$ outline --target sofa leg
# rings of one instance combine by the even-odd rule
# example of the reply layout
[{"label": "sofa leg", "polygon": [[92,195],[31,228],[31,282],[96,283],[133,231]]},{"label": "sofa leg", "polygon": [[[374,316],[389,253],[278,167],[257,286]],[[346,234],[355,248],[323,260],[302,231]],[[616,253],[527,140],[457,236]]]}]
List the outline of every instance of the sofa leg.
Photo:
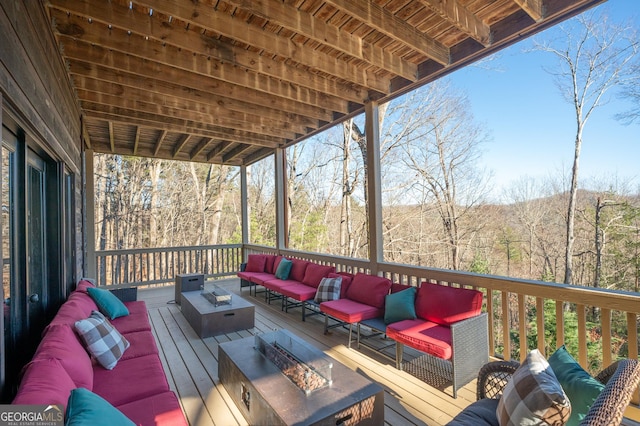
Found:
[{"label": "sofa leg", "polygon": [[325,315],[324,328],[324,335],[328,335],[328,315]]},{"label": "sofa leg", "polygon": [[352,328],[353,324],[351,323],[349,323],[349,334],[348,339],[349,337],[348,345],[349,350],[351,348],[352,334]]},{"label": "sofa leg", "polygon": [[397,342],[396,343],[396,367],[398,370],[402,370],[403,350],[403,343]]},{"label": "sofa leg", "polygon": [[302,311],[302,321],[305,322],[306,320],[306,301],[303,300],[301,303]]},{"label": "sofa leg", "polygon": [[360,327],[360,323],[358,323],[357,326],[357,338],[356,336],[357,342],[357,349],[360,349],[360,334],[361,330]]}]

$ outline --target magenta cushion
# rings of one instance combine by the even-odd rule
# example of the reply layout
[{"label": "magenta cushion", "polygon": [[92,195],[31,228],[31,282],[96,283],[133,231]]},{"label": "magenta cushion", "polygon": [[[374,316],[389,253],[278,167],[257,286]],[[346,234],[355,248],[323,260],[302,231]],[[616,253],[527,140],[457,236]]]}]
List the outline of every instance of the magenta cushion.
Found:
[{"label": "magenta cushion", "polygon": [[276,258],[274,260],[273,268],[273,272],[272,272],[274,275],[281,261],[284,257],[282,256],[276,256]]},{"label": "magenta cushion", "polygon": [[321,265],[313,263],[309,263],[306,268],[302,283],[315,288],[319,286],[321,280],[329,274],[335,271],[335,267],[327,265]]},{"label": "magenta cushion", "polygon": [[83,387],[91,390],[93,387],[93,375],[91,359],[71,326],[64,324],[58,324],[47,328],[33,358],[35,360],[53,358],[58,359],[65,370],[77,387]]},{"label": "magenta cushion", "polygon": [[306,270],[309,264],[307,261],[298,259],[290,259],[292,262],[292,266],[288,277],[290,280],[294,280],[299,282],[303,281]]},{"label": "magenta cushion", "polygon": [[131,313],[127,316],[123,317],[119,317],[109,322],[122,334],[124,334],[139,331],[151,331],[151,326],[149,320],[148,315],[145,311],[145,313]]},{"label": "magenta cushion", "polygon": [[95,285],[89,281],[85,279],[84,280],[80,280],[77,285],[75,291],[86,293],[88,288],[95,288]]},{"label": "magenta cushion", "polygon": [[399,292],[413,287],[414,286],[396,283],[393,283],[391,286],[390,291],[391,294]]},{"label": "magenta cushion", "polygon": [[90,317],[92,310],[98,310],[97,306],[87,293],[75,291],[70,294],[70,295],[66,302],[64,302],[47,328],[59,324],[63,324],[73,326],[76,321]]},{"label": "magenta cushion", "polygon": [[31,404],[44,405],[62,405],[66,408],[69,397],[72,389],[76,389],[76,385],[61,364],[57,359],[50,358],[32,361],[25,366],[24,373],[17,394],[12,403],[13,404],[27,405]]},{"label": "magenta cushion", "polygon": [[265,272],[265,265],[267,260],[266,255],[256,254],[250,254],[244,271],[251,272]]},{"label": "magenta cushion", "polygon": [[264,287],[272,291],[279,293],[281,293],[283,288],[288,286],[295,285],[300,285],[301,283],[297,281],[293,280],[281,280],[276,278],[265,282],[263,284]]},{"label": "magenta cushion", "polygon": [[168,391],[115,407],[119,410],[127,417],[138,425],[171,426],[188,426],[175,393],[171,391]]},{"label": "magenta cushion", "polygon": [[280,290],[281,294],[296,300],[301,301],[305,301],[313,299],[316,293],[316,289],[307,285],[303,284],[293,284],[281,288]]},{"label": "magenta cushion", "polygon": [[276,255],[265,255],[266,259],[265,267],[264,271],[271,274],[275,274],[276,269],[274,268],[275,261],[277,257]]},{"label": "magenta cushion", "polygon": [[363,320],[380,317],[384,315],[384,309],[361,303],[348,299],[338,299],[338,300],[323,302],[320,305],[320,310],[326,314],[332,317],[348,323],[355,323]]},{"label": "magenta cushion", "polygon": [[391,285],[391,281],[386,278],[362,273],[355,274],[355,276],[346,294],[347,298],[382,309],[384,306],[385,297],[389,292]]},{"label": "magenta cushion", "polygon": [[337,272],[328,274],[328,278],[334,278],[341,277],[342,279],[341,285],[340,298],[346,298],[347,291],[352,282],[354,275],[346,272]]},{"label": "magenta cushion", "polygon": [[440,325],[433,322],[417,319],[415,320],[406,320],[389,324],[386,329],[386,333],[389,338],[408,345],[423,352],[431,354],[442,359],[450,359],[452,355],[452,344],[451,331],[449,327]]},{"label": "magenta cushion", "polygon": [[267,281],[275,279],[274,274],[265,272],[238,272],[237,275],[243,279],[259,285],[263,285]]},{"label": "magenta cushion", "polygon": [[120,361],[153,354],[158,354],[158,350],[156,344],[153,334],[147,331],[139,331],[124,334],[123,336],[130,342],[130,346],[124,353],[120,359]]},{"label": "magenta cushion", "polygon": [[170,390],[158,355],[148,355],[126,360],[122,360],[111,370],[107,370],[99,366],[94,366],[94,392],[116,406],[124,404]]},{"label": "magenta cushion", "polygon": [[124,302],[124,304],[127,308],[129,310],[130,314],[143,314],[147,315],[148,312],[145,301],[130,301],[128,302]]},{"label": "magenta cushion", "polygon": [[416,298],[416,313],[418,317],[430,321],[443,325],[449,325],[462,320],[476,316],[481,312],[483,296],[481,292],[474,290],[462,288],[458,288],[423,282],[418,290]]}]

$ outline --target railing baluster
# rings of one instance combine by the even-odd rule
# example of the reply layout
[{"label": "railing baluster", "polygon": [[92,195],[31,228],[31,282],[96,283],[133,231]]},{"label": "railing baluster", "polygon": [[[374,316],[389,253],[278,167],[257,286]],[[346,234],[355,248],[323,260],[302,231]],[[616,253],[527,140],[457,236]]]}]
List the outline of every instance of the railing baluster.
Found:
[{"label": "railing baluster", "polygon": [[486,289],[486,301],[488,317],[488,326],[489,348],[489,353],[491,356],[495,355],[495,344],[494,321],[493,293],[492,289]]},{"label": "railing baluster", "polygon": [[527,327],[526,314],[526,296],[522,294],[518,294],[518,307],[519,329],[519,333],[520,361],[523,362],[528,352],[527,336],[526,325]]},{"label": "railing baluster", "polygon": [[544,355],[545,353],[545,332],[544,309],[544,299],[537,297],[536,300],[536,315],[537,337],[537,346],[539,351]]},{"label": "railing baluster", "polygon": [[577,331],[578,335],[578,339],[579,363],[584,369],[588,370],[587,342],[586,319],[586,310],[585,305],[581,304],[576,304],[576,310],[578,323],[578,327]]},{"label": "railing baluster", "polygon": [[602,343],[603,357],[603,367],[610,365],[612,361],[612,356],[611,345],[612,341],[611,318],[611,310],[607,309],[602,309],[601,312]]},{"label": "railing baluster", "polygon": [[564,345],[564,302],[559,300],[556,303],[556,345],[556,349]]},{"label": "railing baluster", "polygon": [[511,352],[510,335],[509,312],[508,292],[503,291],[501,296],[502,298],[502,312],[503,334],[503,354],[504,360],[511,360]]},{"label": "railing baluster", "polygon": [[[627,313],[626,317],[627,321],[628,339],[628,357],[632,359],[638,359],[639,354],[638,351],[638,322],[637,315],[633,313]],[[632,401],[635,405],[640,404],[640,394],[639,392],[640,388],[636,388]]]}]

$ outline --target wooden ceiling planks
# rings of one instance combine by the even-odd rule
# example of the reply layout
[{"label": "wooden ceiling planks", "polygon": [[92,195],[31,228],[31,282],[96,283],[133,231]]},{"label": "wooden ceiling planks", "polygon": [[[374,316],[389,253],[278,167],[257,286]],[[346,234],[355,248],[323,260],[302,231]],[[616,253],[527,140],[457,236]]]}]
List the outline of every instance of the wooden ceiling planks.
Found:
[{"label": "wooden ceiling planks", "polygon": [[155,0],[49,0],[43,3],[47,8],[55,35],[82,110],[85,145],[99,152],[239,165],[248,164],[270,155],[275,147],[286,147],[362,111],[369,100],[387,101],[605,0]]}]

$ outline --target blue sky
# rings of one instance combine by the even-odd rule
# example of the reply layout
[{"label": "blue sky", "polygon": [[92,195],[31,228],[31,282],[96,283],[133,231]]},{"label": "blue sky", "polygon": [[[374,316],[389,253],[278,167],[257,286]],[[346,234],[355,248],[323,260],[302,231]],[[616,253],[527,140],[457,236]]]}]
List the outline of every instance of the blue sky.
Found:
[{"label": "blue sky", "polygon": [[[484,146],[483,165],[492,171],[495,184],[494,197],[500,197],[500,188],[508,186],[522,175],[543,179],[553,176],[557,181],[563,169],[568,173],[572,167],[576,124],[573,106],[562,98],[550,75],[543,68],[557,63],[551,54],[540,52],[526,52],[534,44],[531,38],[502,51],[484,67],[472,66],[454,73],[450,78],[452,84],[467,93],[475,118],[490,131],[490,141]],[[632,181],[632,189],[640,193],[640,124],[625,125],[614,118],[614,114],[625,111],[627,103],[612,96],[611,101],[594,112],[585,129],[580,160],[579,183],[581,187],[589,187],[591,182],[618,179]],[[634,27],[640,29],[640,0],[611,0],[598,8],[605,10],[613,22],[633,22]],[[533,37],[538,40],[552,36],[557,29],[553,28]]]}]

